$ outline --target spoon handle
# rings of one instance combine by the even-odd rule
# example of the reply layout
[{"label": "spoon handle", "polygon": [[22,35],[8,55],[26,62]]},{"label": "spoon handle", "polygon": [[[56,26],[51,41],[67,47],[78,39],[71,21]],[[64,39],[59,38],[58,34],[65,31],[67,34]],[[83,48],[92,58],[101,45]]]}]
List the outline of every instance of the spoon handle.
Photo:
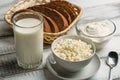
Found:
[{"label": "spoon handle", "polygon": [[112,67],[111,69],[110,67],[109,74],[108,80],[112,80],[112,76],[111,73]]}]

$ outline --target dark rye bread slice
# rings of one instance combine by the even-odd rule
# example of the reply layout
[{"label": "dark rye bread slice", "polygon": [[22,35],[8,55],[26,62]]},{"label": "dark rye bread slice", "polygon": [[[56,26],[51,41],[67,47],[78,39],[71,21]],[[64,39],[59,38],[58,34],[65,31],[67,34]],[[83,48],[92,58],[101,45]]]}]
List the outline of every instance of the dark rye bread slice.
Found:
[{"label": "dark rye bread slice", "polygon": [[46,19],[45,17],[44,19],[44,32],[51,32],[51,29],[49,24],[47,20]]},{"label": "dark rye bread slice", "polygon": [[44,24],[44,32],[47,32],[52,33],[50,32],[55,33],[59,32],[59,30],[56,23],[49,17],[45,16],[47,15],[41,14],[44,18],[45,19]]},{"label": "dark rye bread slice", "polygon": [[62,7],[58,6],[55,4],[48,3],[44,5],[48,7],[56,10],[64,16],[67,20],[70,25],[71,21],[71,18],[69,13]]},{"label": "dark rye bread slice", "polygon": [[66,1],[62,0],[57,0],[59,1],[53,1],[49,3],[56,5],[57,6],[59,6],[63,8],[70,14],[72,21],[77,17],[77,13],[76,15],[74,8],[72,4]]},{"label": "dark rye bread slice", "polygon": [[50,8],[43,5],[37,5],[39,6],[35,6],[28,8],[33,10],[39,12],[49,17],[55,21],[58,26],[60,31],[61,31],[67,28],[68,26],[68,22],[62,14],[55,10]]}]

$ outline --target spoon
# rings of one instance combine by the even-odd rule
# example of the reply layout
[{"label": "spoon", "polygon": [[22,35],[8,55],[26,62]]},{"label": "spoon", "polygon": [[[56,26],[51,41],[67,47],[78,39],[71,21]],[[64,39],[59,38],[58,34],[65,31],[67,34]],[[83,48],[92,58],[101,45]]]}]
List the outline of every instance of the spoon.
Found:
[{"label": "spoon", "polygon": [[117,65],[118,61],[118,56],[117,52],[112,51],[108,54],[106,63],[110,68],[108,80],[112,80],[111,76],[111,72],[112,68],[113,68]]}]

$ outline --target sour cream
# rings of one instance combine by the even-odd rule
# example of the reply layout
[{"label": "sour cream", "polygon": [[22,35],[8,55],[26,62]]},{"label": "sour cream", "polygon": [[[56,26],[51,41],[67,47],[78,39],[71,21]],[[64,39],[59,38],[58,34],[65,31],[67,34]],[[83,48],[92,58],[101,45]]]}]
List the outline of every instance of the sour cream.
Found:
[{"label": "sour cream", "polygon": [[110,22],[106,21],[99,21],[101,22],[96,22],[88,23],[82,26],[85,26],[81,28],[83,29],[81,29],[84,34],[92,36],[105,36],[111,33],[111,29],[110,26],[111,26]]},{"label": "sour cream", "polygon": [[115,28],[112,22],[107,20],[103,20],[105,21],[93,22],[85,24],[82,24],[80,27],[80,31],[81,31],[79,35],[84,36],[82,37],[86,37],[90,39],[94,42],[97,49],[97,50],[103,48],[110,39],[112,34],[114,33]]}]

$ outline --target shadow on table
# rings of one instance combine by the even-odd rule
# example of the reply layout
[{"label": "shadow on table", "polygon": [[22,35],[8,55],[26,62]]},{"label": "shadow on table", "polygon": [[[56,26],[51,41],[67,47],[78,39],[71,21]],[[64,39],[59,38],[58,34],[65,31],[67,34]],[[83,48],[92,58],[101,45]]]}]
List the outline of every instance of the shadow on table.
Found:
[{"label": "shadow on table", "polygon": [[[46,69],[44,69],[44,74],[46,78],[46,80],[63,80],[59,78],[52,74],[51,72]],[[91,77],[87,79],[84,80],[92,80]]]},{"label": "shadow on table", "polygon": [[63,80],[55,76],[46,69],[44,69],[44,74],[46,78],[46,80]]}]

